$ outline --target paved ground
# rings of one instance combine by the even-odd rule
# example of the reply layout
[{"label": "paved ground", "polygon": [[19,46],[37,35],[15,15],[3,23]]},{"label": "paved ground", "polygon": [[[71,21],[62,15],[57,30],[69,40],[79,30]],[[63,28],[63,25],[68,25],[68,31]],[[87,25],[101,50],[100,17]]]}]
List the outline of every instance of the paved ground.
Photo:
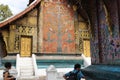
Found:
[{"label": "paved ground", "polygon": [[[46,80],[46,78],[47,77],[44,76],[40,77],[40,80]],[[84,80],[86,79],[82,79],[80,80]]]},{"label": "paved ground", "polygon": [[[70,71],[74,69],[72,68],[57,68],[57,72],[59,73],[59,76],[63,76],[65,73]],[[40,80],[46,80],[46,74],[47,76],[46,69],[39,69],[38,72],[40,73],[38,73],[40,77],[39,76]],[[82,79],[80,80],[84,80],[86,79]]]},{"label": "paved ground", "polygon": [[[40,77],[40,80],[46,80],[46,78],[47,77],[44,76]],[[84,80],[86,79],[82,79],[80,80]]]}]

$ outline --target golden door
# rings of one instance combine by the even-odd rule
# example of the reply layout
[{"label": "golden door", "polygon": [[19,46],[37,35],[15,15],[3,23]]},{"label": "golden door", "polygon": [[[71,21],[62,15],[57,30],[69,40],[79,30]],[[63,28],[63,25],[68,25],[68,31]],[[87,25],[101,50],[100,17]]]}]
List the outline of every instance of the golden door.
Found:
[{"label": "golden door", "polygon": [[84,54],[86,57],[90,57],[90,41],[88,40],[84,40],[83,42],[84,50]]},{"label": "golden door", "polygon": [[28,36],[21,36],[21,43],[20,50],[21,48],[20,53],[21,57],[30,57],[31,56],[32,48],[32,37]]}]

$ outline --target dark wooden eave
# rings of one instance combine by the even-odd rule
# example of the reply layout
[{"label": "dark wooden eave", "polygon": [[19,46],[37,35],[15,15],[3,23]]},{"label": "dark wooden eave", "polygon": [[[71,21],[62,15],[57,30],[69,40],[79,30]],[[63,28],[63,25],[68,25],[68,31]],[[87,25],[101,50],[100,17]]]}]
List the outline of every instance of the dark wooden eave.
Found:
[{"label": "dark wooden eave", "polygon": [[23,11],[16,15],[11,17],[12,18],[7,19],[4,21],[0,22],[0,28],[5,26],[9,24],[18,19],[30,11],[34,8],[39,4],[41,0],[37,0],[34,2],[30,4],[32,5],[30,5]]}]

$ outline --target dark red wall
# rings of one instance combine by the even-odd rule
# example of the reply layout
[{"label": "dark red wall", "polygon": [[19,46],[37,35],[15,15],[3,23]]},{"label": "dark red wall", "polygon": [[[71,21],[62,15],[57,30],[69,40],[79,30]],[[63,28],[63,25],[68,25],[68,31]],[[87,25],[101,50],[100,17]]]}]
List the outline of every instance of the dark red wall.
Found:
[{"label": "dark red wall", "polygon": [[75,51],[75,41],[74,26],[74,12],[71,7],[70,8],[66,2],[66,0],[59,1],[56,0],[52,2],[45,2],[43,8],[43,52],[54,52],[69,53],[74,53]]}]

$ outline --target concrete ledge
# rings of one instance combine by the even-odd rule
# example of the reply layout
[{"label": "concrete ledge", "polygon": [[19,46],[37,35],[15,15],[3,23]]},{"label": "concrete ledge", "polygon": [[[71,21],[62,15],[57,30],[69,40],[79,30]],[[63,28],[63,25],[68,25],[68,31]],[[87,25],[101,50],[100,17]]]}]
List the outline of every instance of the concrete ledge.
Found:
[{"label": "concrete ledge", "polygon": [[93,65],[89,66],[87,68],[83,69],[82,70],[83,74],[86,76],[86,80],[120,80],[120,66],[106,65]]}]

